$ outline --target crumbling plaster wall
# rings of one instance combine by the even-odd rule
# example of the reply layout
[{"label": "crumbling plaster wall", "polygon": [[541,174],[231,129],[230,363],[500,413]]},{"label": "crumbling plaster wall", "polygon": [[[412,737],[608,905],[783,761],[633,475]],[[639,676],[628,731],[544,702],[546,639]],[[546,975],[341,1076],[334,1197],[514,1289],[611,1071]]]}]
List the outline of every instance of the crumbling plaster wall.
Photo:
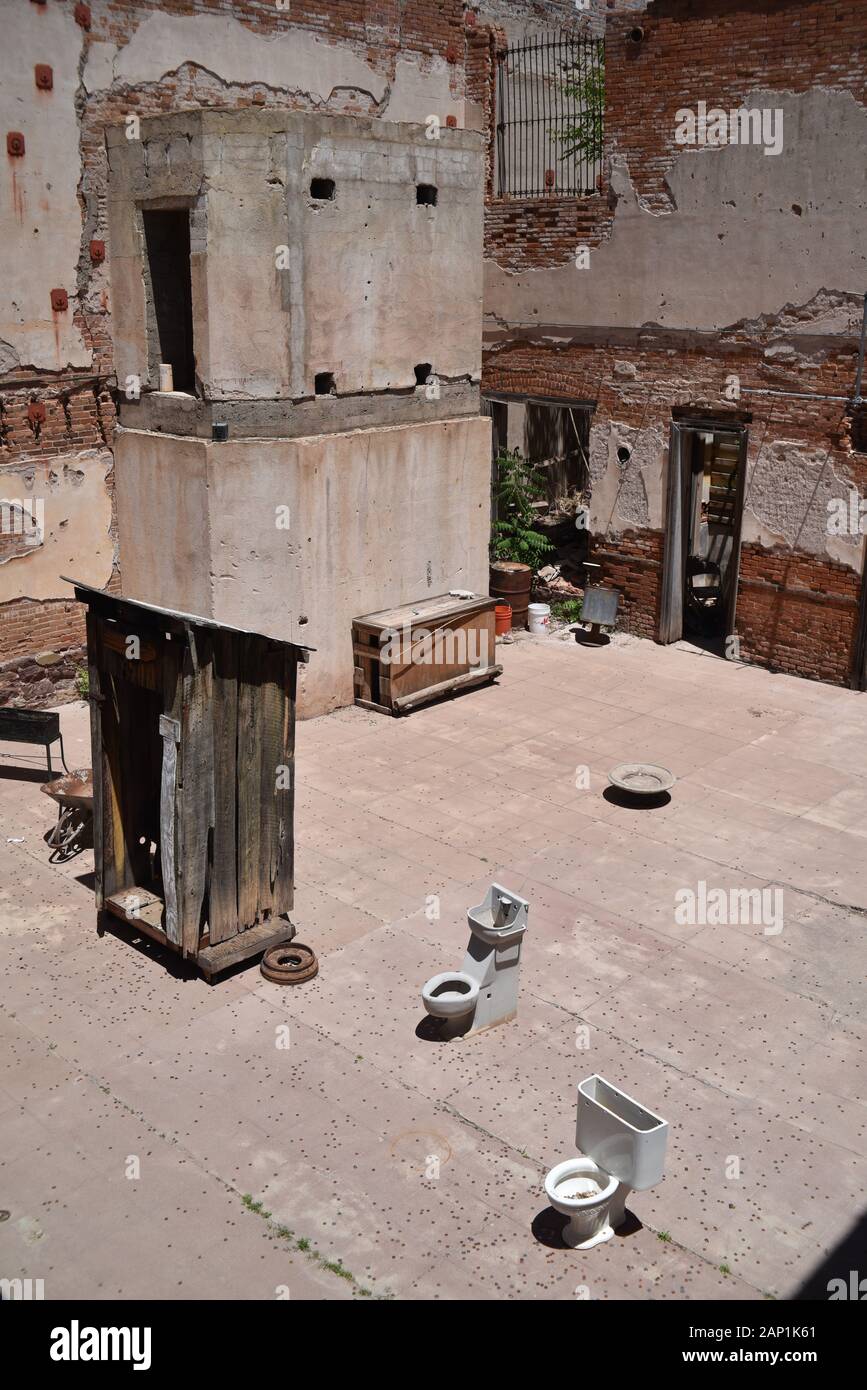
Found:
[{"label": "crumbling plaster wall", "polygon": [[[852,390],[867,271],[867,181],[862,155],[867,134],[867,76],[858,52],[864,12],[850,0],[837,5],[833,26],[818,3],[780,3],[767,14],[749,3],[660,0],[647,6],[641,43],[630,41],[630,18],[609,21],[606,39],[606,184],[602,197],[579,200],[492,200],[486,223],[486,350],[483,383],[487,389],[596,400],[591,433],[591,524],[609,582],[622,582],[632,629],[652,635],[656,630],[665,524],[664,501],[672,410],[723,419],[734,407],[725,390],[731,373],[747,388],[844,396]],[[743,532],[748,592],[737,613],[745,650],[804,673],[846,680],[863,554],[863,537],[828,534],[828,504],[867,482],[865,459],[852,451],[844,403],[749,394],[734,403],[751,422]],[[684,148],[675,143],[676,111],[703,101],[710,107],[781,110],[784,138],[780,155],[765,155],[761,147]],[[836,605],[835,648],[817,657],[788,637],[782,652],[773,634],[805,623],[802,590]],[[574,265],[578,246],[590,247],[588,269]],[[811,557],[812,569],[787,563],[790,554]],[[616,455],[623,445],[633,450],[625,464]],[[770,639],[758,630],[771,620]]]},{"label": "crumbling plaster wall", "polygon": [[111,574],[114,546],[110,533],[111,502],[106,483],[114,462],[109,451],[96,449],[61,455],[53,459],[33,459],[0,468],[0,500],[14,498],[41,504],[39,525],[28,529],[33,539],[15,547],[14,557],[0,560],[0,584],[6,600],[68,598],[70,590],[59,577],[73,569],[84,582],[98,586],[104,585]]},{"label": "crumbling plaster wall", "polygon": [[485,309],[494,338],[499,325],[555,332],[579,324],[585,329],[638,328],[644,326],[715,333],[738,323],[811,301],[825,287],[855,294],[867,285],[867,245],[862,233],[867,220],[867,187],[863,151],[867,144],[867,112],[850,93],[818,90],[795,94],[763,89],[750,94],[745,103],[748,108],[779,107],[784,113],[784,148],[778,156],[766,156],[758,146],[733,146],[684,151],[674,162],[668,177],[674,208],[666,212],[652,212],[635,191],[625,162],[615,155],[609,180],[615,212],[609,239],[590,251],[588,269],[576,269],[573,257],[561,265],[515,273],[489,259],[486,264]]},{"label": "crumbling plaster wall", "polygon": [[[112,311],[123,309],[110,292],[110,257],[99,260],[99,242],[107,242],[105,125],[180,108],[273,106],[424,122],[431,114],[462,127],[479,122],[467,105],[464,91],[467,41],[461,0],[419,0],[409,8],[394,4],[323,6],[315,0],[295,0],[287,10],[255,0],[224,0],[217,15],[210,0],[94,0],[80,8],[70,0],[10,1],[3,6],[0,101],[5,131],[23,132],[25,155],[5,155],[6,194],[0,201],[0,469],[6,469],[0,496],[52,474],[57,486],[45,487],[46,517],[56,517],[64,545],[45,544],[0,566],[0,700],[44,699],[51,648],[83,656],[81,617],[58,578],[60,567],[96,584],[120,582],[111,518],[111,472],[103,460],[112,440],[116,378],[112,349]],[[54,87],[40,91],[33,82],[35,63],[51,65]],[[39,651],[47,661],[39,680],[27,688],[31,651]],[[65,289],[69,308],[52,311],[50,290]],[[69,662],[63,661],[61,698],[71,690]]]},{"label": "crumbling plaster wall", "polygon": [[[180,594],[193,612],[317,648],[301,677],[298,714],[306,718],[353,702],[352,620],[360,614],[458,588],[487,592],[487,549],[478,539],[486,534],[489,519],[490,420],[477,417],[293,439],[206,441],[121,429],[116,442],[118,512],[128,590],[142,600],[177,608]],[[141,526],[142,516],[152,515],[154,497],[161,500],[160,526]]]},{"label": "crumbling plaster wall", "polygon": [[[663,522],[663,465],[668,447],[665,428],[658,424],[645,429],[613,420],[601,420],[591,430],[589,465],[590,483],[590,510],[589,527],[592,534],[608,537],[633,528],[661,529]],[[621,461],[617,451],[628,451],[628,457]]]}]

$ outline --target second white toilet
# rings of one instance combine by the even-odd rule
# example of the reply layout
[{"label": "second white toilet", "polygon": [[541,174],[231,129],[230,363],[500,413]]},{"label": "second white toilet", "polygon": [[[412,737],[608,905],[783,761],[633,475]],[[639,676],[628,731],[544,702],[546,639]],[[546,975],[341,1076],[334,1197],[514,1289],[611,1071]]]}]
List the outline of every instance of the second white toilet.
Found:
[{"label": "second white toilet", "polygon": [[587,1249],[610,1239],[625,1219],[625,1204],[630,1191],[653,1187],[663,1176],[669,1125],[659,1117],[596,1073],[578,1084],[576,1144],[582,1153],[555,1166],[545,1177],[545,1193],[553,1208],[570,1219],[562,1233],[563,1242],[572,1248]]},{"label": "second white toilet", "polygon": [[427,1013],[439,1021],[439,1038],[449,1039],[480,1031],[513,1018],[517,1009],[519,969],[522,939],[527,927],[529,903],[494,883],[484,902],[467,913],[470,937],[462,969],[435,975],[422,987],[422,1000]]}]

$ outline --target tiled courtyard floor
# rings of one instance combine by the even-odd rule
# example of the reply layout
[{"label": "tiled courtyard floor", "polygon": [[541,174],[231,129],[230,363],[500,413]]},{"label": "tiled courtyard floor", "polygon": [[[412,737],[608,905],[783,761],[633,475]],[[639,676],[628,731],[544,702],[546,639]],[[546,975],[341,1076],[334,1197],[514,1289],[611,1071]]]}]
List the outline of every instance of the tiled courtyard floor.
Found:
[{"label": "tiled courtyard floor", "polygon": [[[210,987],[149,944],[95,931],[90,853],[52,867],[42,837],[54,808],[39,792],[39,751],[0,744],[0,1034],[4,1063],[0,1080],[0,1277],[43,1278],[46,1297],[295,1297],[712,1299],[792,1295],[862,1214],[867,1186],[867,1031],[863,1013],[867,919],[867,697],[628,638],[594,651],[552,638],[503,646],[500,684],[397,720],[352,709],[298,726],[297,895],[298,936],[320,954],[319,977],[293,990],[265,982],[255,967]],[[575,1085],[598,1070],[671,1122],[666,1178],[654,1190],[632,1195],[629,1232],[585,1255],[560,1248],[541,1185],[547,1168],[574,1153]],[[461,963],[467,936],[465,912],[496,879],[531,901],[517,1020],[480,1036],[440,1045],[418,1036],[423,981]],[[704,881],[710,888],[783,888],[783,931],[768,935],[761,924],[677,925],[674,894]],[[629,758],[665,763],[680,779],[667,806],[627,810],[605,796],[607,769]],[[62,709],[69,766],[90,763],[85,708]]]}]

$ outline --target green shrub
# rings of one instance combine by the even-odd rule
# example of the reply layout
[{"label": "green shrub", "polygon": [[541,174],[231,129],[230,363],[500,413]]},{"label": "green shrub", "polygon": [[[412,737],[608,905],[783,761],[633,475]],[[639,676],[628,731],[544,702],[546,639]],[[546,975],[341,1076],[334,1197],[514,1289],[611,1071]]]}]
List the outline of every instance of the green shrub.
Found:
[{"label": "green shrub", "polygon": [[570,599],[556,602],[551,605],[551,614],[559,620],[566,623],[576,623],[580,621],[584,601],[580,599]]},{"label": "green shrub", "polygon": [[501,450],[497,462],[497,477],[495,487],[495,495],[497,506],[497,520],[493,523],[490,552],[492,560],[503,560],[526,564],[535,571],[554,548],[548,540],[535,529],[536,514],[533,503],[545,495],[544,485],[533,467],[515,451]]}]

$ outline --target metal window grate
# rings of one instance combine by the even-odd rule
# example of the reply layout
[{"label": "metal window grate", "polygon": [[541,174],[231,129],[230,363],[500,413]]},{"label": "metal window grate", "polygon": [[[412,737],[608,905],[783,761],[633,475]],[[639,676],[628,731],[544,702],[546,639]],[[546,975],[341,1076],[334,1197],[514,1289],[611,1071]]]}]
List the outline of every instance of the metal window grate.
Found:
[{"label": "metal window grate", "polygon": [[602,172],[602,133],[604,109],[604,41],[592,36],[542,35],[527,43],[508,50],[500,62],[498,75],[497,192],[500,197],[574,197],[597,192],[597,178]]}]

